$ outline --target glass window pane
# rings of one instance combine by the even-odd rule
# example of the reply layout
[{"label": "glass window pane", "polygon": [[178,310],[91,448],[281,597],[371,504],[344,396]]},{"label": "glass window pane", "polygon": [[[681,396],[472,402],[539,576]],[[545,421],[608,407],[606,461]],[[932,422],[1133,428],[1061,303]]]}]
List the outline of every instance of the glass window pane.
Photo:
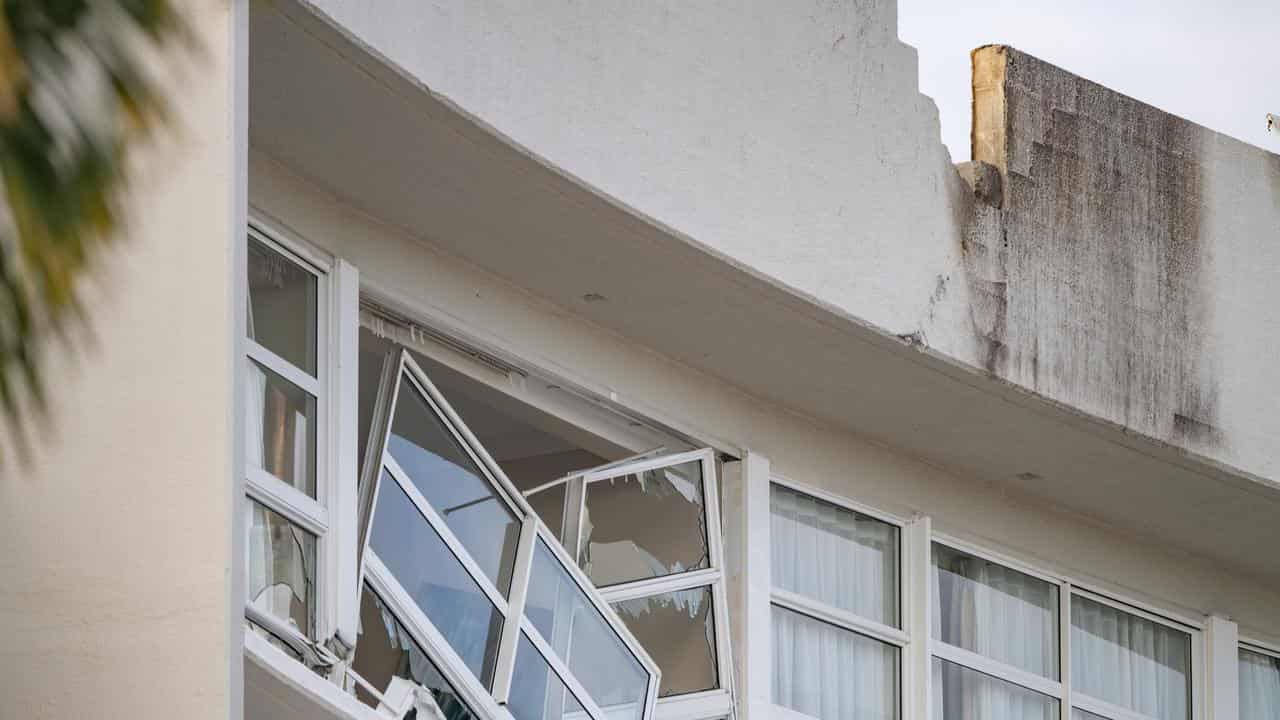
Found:
[{"label": "glass window pane", "polygon": [[383,471],[371,530],[370,545],[404,589],[482,683],[490,686],[503,620],[502,616],[390,474]]},{"label": "glass window pane", "polygon": [[489,579],[505,597],[508,592],[520,527],[520,523],[454,436],[432,410],[406,375],[401,381],[388,449],[432,507],[439,513]]},{"label": "glass window pane", "polygon": [[1058,679],[1058,586],[998,564],[936,544],[932,548],[932,589],[934,600],[932,611],[932,637],[992,659],[1050,679]]},{"label": "glass window pane", "polygon": [[516,655],[514,674],[507,707],[515,720],[557,720],[570,716],[584,719],[588,717],[585,710],[547,663],[532,643],[522,631]]},{"label": "glass window pane", "polygon": [[[369,587],[365,586],[362,593],[358,642],[352,668],[375,688],[386,690],[398,679],[410,681],[428,689],[434,702],[431,715],[418,714],[418,720],[441,718],[445,720],[471,720],[477,716],[466,706],[457,693],[402,625]],[[358,684],[355,693],[361,701],[376,709],[381,703]]]},{"label": "glass window pane", "polygon": [[932,662],[933,690],[932,715],[935,720],[987,720],[993,718],[1015,720],[1057,720],[1059,716],[1059,703],[1057,699],[953,663],[934,658]]},{"label": "glass window pane", "polygon": [[771,492],[772,585],[793,592],[887,625],[898,627],[899,605],[898,596],[899,530],[895,526],[775,484]]},{"label": "glass window pane", "polygon": [[1160,720],[1185,720],[1189,718],[1191,639],[1189,634],[1081,596],[1073,596],[1071,618],[1072,685],[1074,689],[1090,696]]},{"label": "glass window pane", "polygon": [[1241,649],[1239,656],[1240,720],[1273,720],[1280,717],[1280,661],[1273,657]]},{"label": "glass window pane", "polygon": [[307,637],[314,637],[316,545],[316,537],[294,525],[284,517],[253,500],[247,500],[249,507],[247,554],[246,567],[248,571],[248,601],[258,609],[286,621]]},{"label": "glass window pane", "polygon": [[777,606],[772,607],[773,656],[773,702],[821,720],[888,720],[898,717],[899,677],[899,652],[898,648]]},{"label": "glass window pane", "polygon": [[247,324],[248,336],[290,363],[314,376],[316,372],[316,345],[318,278],[290,259],[250,237],[247,258],[249,295]]},{"label": "glass window pane", "polygon": [[1110,719],[1076,708],[1072,708],[1072,716],[1073,720],[1110,720]]},{"label": "glass window pane", "polygon": [[612,606],[642,646],[663,672],[658,696],[664,697],[719,688],[711,587],[703,587],[617,602]]},{"label": "glass window pane", "polygon": [[246,459],[249,464],[260,468],[311,497],[316,497],[316,472],[314,459],[316,450],[316,399],[279,375],[250,359],[246,386]]},{"label": "glass window pane", "polygon": [[563,483],[527,496],[527,499],[531,506],[547,526],[558,538],[562,537],[564,513],[564,505],[566,497],[567,485]]},{"label": "glass window pane", "polygon": [[616,720],[641,717],[649,676],[639,661],[626,646],[540,538],[535,542],[530,581],[527,592],[525,614],[545,640],[562,659],[596,704],[606,711]]},{"label": "glass window pane", "polygon": [[710,567],[706,534],[701,461],[691,462],[588,483],[586,487],[586,510],[583,521],[581,565],[596,586],[603,586]]}]

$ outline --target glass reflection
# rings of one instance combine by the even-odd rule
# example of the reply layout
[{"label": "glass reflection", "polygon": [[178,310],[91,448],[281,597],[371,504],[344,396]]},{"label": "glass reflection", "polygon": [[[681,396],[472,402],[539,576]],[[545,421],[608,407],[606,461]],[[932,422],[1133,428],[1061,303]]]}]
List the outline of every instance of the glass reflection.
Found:
[{"label": "glass reflection", "polygon": [[428,502],[442,517],[489,579],[505,597],[508,593],[520,525],[516,517],[499,496],[472,459],[419,393],[407,377],[402,380],[388,445],[390,452]]},{"label": "glass reflection", "polygon": [[551,668],[532,643],[522,631],[516,655],[515,670],[507,708],[516,720],[557,720],[570,716],[587,719],[586,711]]},{"label": "glass reflection", "polygon": [[640,718],[647,689],[648,675],[642,666],[555,557],[540,537],[535,543],[525,613],[538,632],[562,659],[593,700],[615,720]]},{"label": "glass reflection", "polygon": [[370,537],[370,546],[404,589],[445,638],[471,671],[487,686],[491,685],[493,669],[502,628],[502,616],[390,474],[384,471],[379,489]]}]

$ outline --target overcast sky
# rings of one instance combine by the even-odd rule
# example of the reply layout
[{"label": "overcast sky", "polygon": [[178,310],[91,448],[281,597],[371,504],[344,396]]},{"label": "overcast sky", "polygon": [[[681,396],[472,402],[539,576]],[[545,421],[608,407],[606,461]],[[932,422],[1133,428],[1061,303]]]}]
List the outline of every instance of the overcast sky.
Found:
[{"label": "overcast sky", "polygon": [[969,50],[991,43],[1010,45],[1069,71],[1170,112],[1271,151],[1280,153],[1280,134],[1266,132],[1265,114],[1280,114],[1280,0],[1054,0],[899,0],[900,37],[919,50],[921,91],[936,100],[941,116],[942,136],[956,162],[970,160],[969,133],[971,106]]}]

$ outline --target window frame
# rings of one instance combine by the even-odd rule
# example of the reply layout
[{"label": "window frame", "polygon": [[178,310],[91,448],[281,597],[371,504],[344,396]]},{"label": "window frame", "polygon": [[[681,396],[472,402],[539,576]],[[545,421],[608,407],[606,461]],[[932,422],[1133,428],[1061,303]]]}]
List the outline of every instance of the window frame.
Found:
[{"label": "window frame", "polygon": [[[789,490],[893,526],[897,529],[897,550],[896,587],[898,627],[884,624],[773,585],[772,572],[769,584],[769,605],[779,607],[852,633],[896,647],[898,652],[897,718],[901,720],[912,718],[911,694],[916,691],[911,673],[912,656],[909,651],[921,630],[913,628],[914,619],[909,611],[911,583],[908,577],[910,550],[914,540],[910,531],[913,521],[877,509],[817,487],[772,473],[767,487],[770,517],[772,517],[772,485]],[[776,714],[788,718],[814,720],[812,716],[774,702],[770,688],[770,706]],[[927,637],[927,627],[922,630]]]},{"label": "window frame", "polygon": [[[245,459],[242,474],[244,482],[244,512],[251,513],[249,500],[258,502],[316,538],[314,630],[314,638],[296,630],[286,622],[252,607],[246,589],[245,617],[320,666],[333,665],[339,658],[328,651],[347,652],[355,644],[358,621],[358,593],[352,600],[356,566],[353,539],[355,513],[354,488],[342,478],[354,477],[356,450],[356,394],[347,377],[357,361],[356,334],[352,324],[357,322],[359,277],[357,268],[344,260],[325,253],[251,209],[243,234],[245,246],[254,240],[316,279],[315,376],[289,362],[250,337],[248,324],[241,338],[243,351],[238,361],[246,364],[246,369],[256,362],[315,399],[315,463],[316,493],[314,498]],[[234,427],[238,433],[245,434],[248,408],[242,407]],[[243,287],[246,311],[252,307],[247,281]],[[247,386],[236,389],[240,400],[247,396]]]},{"label": "window frame", "polygon": [[[1240,652],[1248,652],[1270,658],[1280,664],[1280,644],[1266,642],[1241,635],[1238,639],[1237,645],[1236,662],[1240,664]],[[1238,664],[1237,666],[1237,679],[1236,694],[1237,710],[1239,714],[1240,702],[1243,697],[1243,685],[1239,682]]]},{"label": "window frame", "polygon": [[[359,531],[360,570],[356,589],[368,581],[428,654],[437,659],[442,674],[480,712],[491,712],[500,707],[503,717],[510,716],[505,706],[510,694],[520,636],[526,636],[550,669],[594,720],[609,719],[524,613],[536,541],[542,540],[624,647],[649,676],[644,692],[642,720],[652,720],[661,671],[561,546],[559,542],[413,358],[409,349],[398,345],[386,356],[370,429],[369,445],[361,475]],[[384,469],[408,496],[426,523],[437,535],[503,618],[491,690],[471,672],[425,613],[419,608],[369,544]],[[399,466],[387,447],[397,402],[407,380],[476,467],[497,498],[515,515],[520,524],[509,595],[504,598],[432,505],[417,490],[408,474]]]},{"label": "window frame", "polygon": [[[1058,587],[1059,609],[1057,618],[1059,679],[1054,681],[949,644],[933,638],[930,624],[928,646],[930,662],[935,657],[1058,700],[1060,720],[1072,720],[1072,710],[1076,708],[1110,720],[1158,720],[1093,697],[1073,689],[1071,673],[1071,599],[1078,596],[1152,622],[1186,633],[1190,641],[1190,675],[1188,682],[1190,720],[1203,720],[1206,693],[1204,687],[1204,623],[1113,592],[1096,590],[1092,583],[1076,581],[1067,576],[1050,573],[1035,566],[945,533],[935,531],[931,535],[928,552],[936,544],[1018,571]],[[932,562],[925,568],[930,575],[927,601],[930,621],[933,613]],[[927,702],[933,703],[931,687]],[[927,717],[933,717],[930,706]]]}]

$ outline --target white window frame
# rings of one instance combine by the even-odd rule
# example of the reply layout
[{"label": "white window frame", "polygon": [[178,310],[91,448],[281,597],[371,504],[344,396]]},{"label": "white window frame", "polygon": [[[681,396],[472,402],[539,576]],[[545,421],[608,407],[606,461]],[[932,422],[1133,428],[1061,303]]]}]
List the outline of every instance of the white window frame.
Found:
[{"label": "white window frame", "polygon": [[[1201,720],[1204,716],[1204,651],[1204,623],[1109,592],[1103,593],[1063,576],[1050,573],[1018,560],[942,533],[933,533],[929,549],[930,557],[934,543],[1017,571],[1057,586],[1059,595],[1058,624],[1059,679],[1054,681],[929,637],[929,655],[1059,700],[1060,720],[1071,720],[1073,707],[1110,720],[1156,720],[1139,713],[1089,696],[1072,688],[1071,669],[1071,598],[1079,596],[1124,612],[1186,633],[1190,637],[1191,676],[1188,680],[1190,720]],[[932,580],[930,576],[928,604],[932,614]],[[926,571],[932,573],[931,562]]]},{"label": "white window frame", "polygon": [[591,483],[620,478],[633,474],[696,461],[700,463],[702,476],[702,500],[708,556],[708,568],[615,584],[598,589],[601,595],[609,604],[672,592],[708,588],[711,592],[718,688],[672,696],[658,699],[657,716],[660,720],[701,720],[734,716],[733,668],[727,595],[716,454],[710,447],[662,456],[644,452],[641,457],[625,459],[571,475],[526,491],[526,497],[556,486],[565,485],[565,520],[561,535],[577,561],[581,562],[583,521],[586,513],[586,496]]},{"label": "white window frame", "polygon": [[[660,670],[580,570],[440,392],[406,349],[400,346],[386,360],[374,412],[360,494],[360,525],[361,583],[367,581],[439,666],[439,670],[473,709],[494,718],[510,716],[505,707],[511,687],[520,636],[524,635],[592,720],[609,720],[523,612],[536,540],[541,539],[612,630],[650,676],[645,691],[643,720],[651,720],[661,675]],[[384,470],[389,474],[504,619],[493,676],[493,693],[473,674],[368,544],[376,510],[379,484]],[[406,379],[484,476],[485,480],[521,523],[509,596],[505,599],[433,507],[423,497],[386,447],[398,397]]]},{"label": "white window frame", "polygon": [[[915,636],[927,632],[927,627],[917,630],[915,613],[911,612],[914,599],[912,583],[908,581],[910,558],[916,556],[917,533],[910,532],[915,522],[865,505],[828,491],[774,474],[770,480],[767,500],[772,517],[772,485],[778,486],[871,518],[897,528],[898,545],[897,558],[898,627],[887,625],[805,596],[770,585],[770,604],[898,648],[898,687],[897,708],[899,720],[911,719],[915,705],[912,701],[921,685],[912,672],[912,649]],[[771,709],[778,717],[813,720],[811,716],[773,702],[770,694]],[[750,628],[751,632],[772,632],[771,628]]]},{"label": "white window frame", "polygon": [[[245,497],[263,505],[316,538],[315,597],[315,637],[308,637],[285,622],[256,610],[245,596],[245,616],[304,656],[310,665],[331,666],[356,643],[358,618],[355,541],[356,390],[353,378],[358,359],[356,341],[359,277],[354,265],[328,255],[262,217],[251,212],[244,242],[252,238],[316,278],[315,377],[250,338],[247,327],[244,338],[245,363],[255,362],[277,374],[316,399],[316,443],[315,452],[316,495],[314,499],[245,459]],[[237,422],[238,432],[245,432],[244,417]],[[244,502],[246,515],[251,512],[251,504]]]}]

